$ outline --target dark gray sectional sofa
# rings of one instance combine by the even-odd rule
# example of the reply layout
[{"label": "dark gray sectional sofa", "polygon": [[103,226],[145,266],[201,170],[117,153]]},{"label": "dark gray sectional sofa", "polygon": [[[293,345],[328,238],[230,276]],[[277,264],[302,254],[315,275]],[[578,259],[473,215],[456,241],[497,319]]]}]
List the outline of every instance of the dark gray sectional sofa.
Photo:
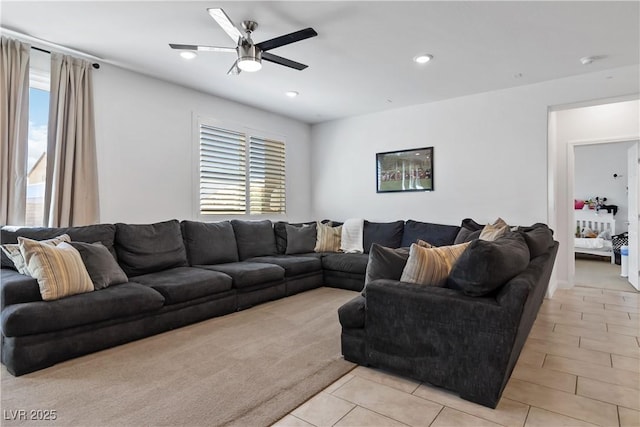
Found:
[{"label": "dark gray sectional sofa", "polygon": [[[464,227],[426,223],[409,220],[384,223],[364,222],[364,254],[313,253],[315,231],[301,224],[264,221],[225,221],[213,223],[171,220],[154,224],[105,224],[66,228],[26,228],[1,230],[1,244],[17,242],[18,235],[40,241],[67,233],[73,242],[100,242],[110,250],[130,282],[52,301],[43,301],[36,280],[15,271],[12,261],[2,254],[0,295],[2,343],[2,362],[13,375],[21,375],[50,366],[62,361],[321,286],[330,286],[359,291],[364,288],[370,249],[376,244],[390,248],[400,248],[421,239],[439,246],[453,243],[457,239],[475,237]],[[442,288],[418,288],[391,280],[378,280],[367,285],[366,298],[359,296],[340,309],[343,353],[346,359],[362,364],[383,367],[461,392],[463,397],[490,406],[497,402],[504,378],[508,378],[544,295],[555,255],[555,248],[545,248],[547,255],[533,258],[526,272],[515,278],[498,293],[484,297],[468,297],[458,290]],[[469,380],[490,385],[478,390],[465,386]],[[488,364],[485,374],[475,375],[472,368]],[[495,386],[489,376],[495,374],[500,378],[500,386]],[[305,224],[315,228],[315,222]]]},{"label": "dark gray sectional sofa", "polygon": [[[313,241],[301,242],[308,252],[290,254],[293,241],[287,241],[287,228],[293,225],[280,222],[273,224],[269,221],[227,221],[212,223],[172,220],[154,224],[134,225],[118,223],[66,228],[26,228],[1,230],[1,244],[16,243],[18,236],[39,240],[47,239],[67,233],[74,242],[100,242],[110,250],[128,277],[130,282],[53,301],[42,301],[37,280],[15,271],[12,261],[2,253],[0,296],[2,340],[2,362],[13,375],[20,375],[41,369],[62,361],[196,322],[325,285],[355,290],[362,290],[368,254],[313,253]],[[399,245],[404,221],[386,224],[367,223],[366,241]]]}]

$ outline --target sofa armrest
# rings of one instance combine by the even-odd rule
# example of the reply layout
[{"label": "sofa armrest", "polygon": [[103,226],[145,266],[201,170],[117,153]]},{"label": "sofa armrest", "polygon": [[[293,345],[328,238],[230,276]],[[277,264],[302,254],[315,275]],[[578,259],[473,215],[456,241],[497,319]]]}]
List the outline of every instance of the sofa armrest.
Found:
[{"label": "sofa armrest", "polygon": [[400,329],[410,328],[414,330],[431,327],[436,323],[446,330],[452,328],[464,328],[481,329],[487,331],[502,331],[506,328],[517,328],[517,320],[520,314],[519,310],[513,310],[510,306],[518,297],[526,299],[526,294],[517,296],[506,290],[511,298],[503,297],[499,301],[509,302],[508,306],[501,305],[495,296],[476,297],[466,296],[462,292],[448,288],[434,287],[426,287],[390,280],[377,280],[368,284],[366,290],[366,322],[368,326],[377,324],[381,322],[393,327]]},{"label": "sofa armrest", "polygon": [[42,301],[39,286],[36,279],[19,273],[13,269],[0,269],[0,306],[3,310],[7,305],[37,301]]}]

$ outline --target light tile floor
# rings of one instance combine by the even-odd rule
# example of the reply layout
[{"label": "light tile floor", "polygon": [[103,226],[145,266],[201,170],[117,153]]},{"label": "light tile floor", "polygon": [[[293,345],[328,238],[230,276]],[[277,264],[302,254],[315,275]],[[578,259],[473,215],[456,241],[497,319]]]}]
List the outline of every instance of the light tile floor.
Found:
[{"label": "light tile floor", "polygon": [[640,426],[640,322],[638,313],[640,305],[638,293],[590,287],[577,286],[570,290],[558,290],[552,299],[545,300],[498,407],[494,410],[460,399],[457,395],[429,385],[374,369],[358,367],[277,422],[274,426],[475,426],[523,426],[527,427],[576,426]]}]

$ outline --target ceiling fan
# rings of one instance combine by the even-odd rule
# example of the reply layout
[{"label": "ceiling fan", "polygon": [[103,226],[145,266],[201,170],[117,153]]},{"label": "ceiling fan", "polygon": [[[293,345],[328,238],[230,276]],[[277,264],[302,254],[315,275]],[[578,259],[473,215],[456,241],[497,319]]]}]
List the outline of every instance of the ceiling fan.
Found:
[{"label": "ceiling fan", "polygon": [[235,26],[223,9],[219,8],[208,8],[208,13],[237,45],[236,47],[224,47],[178,44],[168,44],[173,49],[191,51],[230,52],[237,52],[237,59],[226,74],[238,75],[241,71],[253,72],[261,69],[263,60],[299,70],[304,70],[308,66],[273,54],[266,51],[318,35],[313,28],[308,28],[284,35],[255,44],[251,38],[252,33],[259,25],[254,21],[247,20],[242,22],[243,33]]}]

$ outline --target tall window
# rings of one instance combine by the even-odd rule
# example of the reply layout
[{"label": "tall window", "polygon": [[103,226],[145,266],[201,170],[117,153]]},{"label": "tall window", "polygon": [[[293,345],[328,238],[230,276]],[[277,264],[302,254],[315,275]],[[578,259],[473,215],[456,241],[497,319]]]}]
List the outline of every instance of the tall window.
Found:
[{"label": "tall window", "polygon": [[230,214],[284,214],[286,209],[285,184],[285,142],[265,138],[245,131],[230,130],[202,123],[199,126],[199,211],[201,215]]},{"label": "tall window", "polygon": [[47,130],[48,126],[50,75],[50,58],[48,54],[32,50],[31,55],[29,101],[29,121],[28,138],[27,185],[26,206],[25,225],[32,226],[42,226],[44,213],[44,198],[46,175]]}]

